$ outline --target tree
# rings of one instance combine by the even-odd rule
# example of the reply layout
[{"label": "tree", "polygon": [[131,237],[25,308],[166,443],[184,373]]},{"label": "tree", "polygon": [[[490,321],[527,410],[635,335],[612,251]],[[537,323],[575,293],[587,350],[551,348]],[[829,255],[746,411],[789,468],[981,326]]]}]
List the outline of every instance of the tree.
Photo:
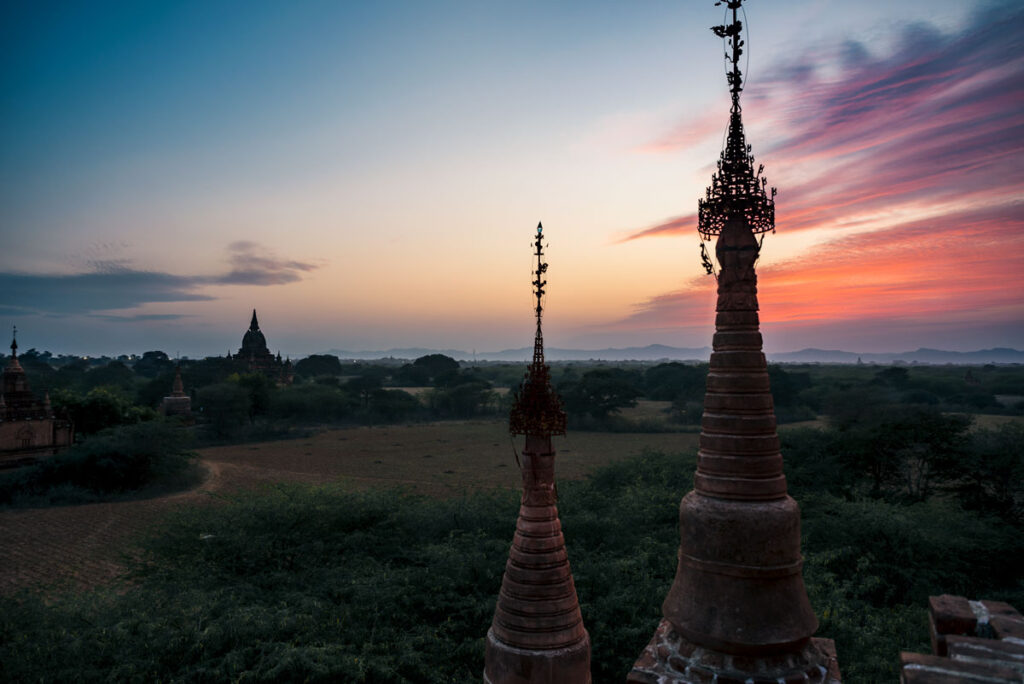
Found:
[{"label": "tree", "polygon": [[689,400],[699,400],[704,393],[707,370],[705,365],[694,365],[677,362],[659,364],[648,369],[644,374],[643,383],[645,396],[650,399],[664,401],[674,401],[681,400],[682,404]]},{"label": "tree", "polygon": [[436,388],[428,393],[428,400],[431,408],[442,416],[455,417],[470,417],[486,411],[488,406],[495,400],[495,394],[491,390],[491,384],[485,381],[476,379],[471,379],[453,386]]},{"label": "tree", "polygon": [[395,374],[393,379],[395,384],[399,386],[408,386],[412,387],[429,386],[431,377],[429,370],[423,365],[418,366],[413,364],[404,364]]},{"label": "tree", "polygon": [[848,414],[834,423],[842,438],[838,440],[841,462],[852,471],[869,477],[872,496],[880,496],[885,489],[901,491],[912,500],[925,500],[931,493],[936,480],[951,480],[957,478],[958,462],[964,452],[971,417],[942,413],[931,407],[876,403],[867,405],[855,414]]},{"label": "tree", "polygon": [[384,420],[392,421],[411,416],[422,410],[423,406],[412,394],[399,390],[391,390],[377,389],[371,393],[370,405],[373,412],[381,416]]},{"label": "tree", "polygon": [[209,424],[215,435],[220,436],[226,436],[244,423],[249,416],[249,393],[236,382],[220,382],[201,388],[197,393],[198,411]]},{"label": "tree", "polygon": [[610,414],[617,412],[622,408],[635,406],[640,392],[635,384],[636,374],[617,368],[600,368],[584,373],[579,381],[568,386],[559,388],[568,412],[576,414],[588,414],[598,420],[606,420]]},{"label": "tree", "polygon": [[238,375],[233,375],[228,379],[238,384],[247,394],[247,412],[250,423],[254,423],[256,417],[267,414],[270,407],[270,396],[273,385],[271,380],[261,373],[246,373]]},{"label": "tree", "polygon": [[970,435],[970,445],[960,462],[962,478],[958,488],[960,496],[967,508],[995,513],[1011,520],[1024,521],[1024,447],[1024,425],[1018,422],[1012,422],[990,429],[977,430]]},{"label": "tree", "polygon": [[125,391],[130,391],[134,390],[136,379],[135,373],[123,363],[119,361],[113,361],[104,366],[91,369],[85,375],[84,381],[89,388],[103,386],[116,387]]},{"label": "tree", "polygon": [[296,385],[280,388],[271,395],[271,413],[274,417],[302,421],[313,421],[336,422],[343,420],[359,408],[359,401],[349,393],[341,390],[336,383],[332,385],[319,382],[325,378],[318,378],[317,382],[300,386]]},{"label": "tree", "polygon": [[344,384],[344,389],[351,392],[356,395],[362,400],[364,407],[368,407],[370,402],[371,397],[375,391],[380,389],[382,385],[382,380],[380,376],[376,374],[366,374],[351,379]]},{"label": "tree", "polygon": [[302,359],[295,364],[294,369],[296,375],[304,377],[331,376],[341,375],[343,372],[341,362],[337,356],[327,354],[319,355],[314,354]]},{"label": "tree", "polygon": [[768,371],[771,391],[775,406],[796,406],[799,402],[799,394],[811,386],[810,374],[803,372],[786,371],[779,364],[768,364]]},{"label": "tree", "polygon": [[413,363],[414,366],[425,369],[431,378],[435,378],[446,371],[458,370],[460,364],[454,359],[448,356],[441,354],[430,354],[416,359]]},{"label": "tree", "polygon": [[161,351],[147,351],[143,355],[134,365],[134,372],[138,375],[149,378],[152,378],[164,372],[173,371],[174,364],[165,352]]},{"label": "tree", "polygon": [[105,387],[98,387],[91,390],[83,396],[71,390],[62,389],[54,391],[51,397],[51,403],[57,414],[66,413],[73,422],[77,434],[84,435],[91,435],[107,428],[150,420],[157,415],[151,408],[134,406],[117,388]]}]

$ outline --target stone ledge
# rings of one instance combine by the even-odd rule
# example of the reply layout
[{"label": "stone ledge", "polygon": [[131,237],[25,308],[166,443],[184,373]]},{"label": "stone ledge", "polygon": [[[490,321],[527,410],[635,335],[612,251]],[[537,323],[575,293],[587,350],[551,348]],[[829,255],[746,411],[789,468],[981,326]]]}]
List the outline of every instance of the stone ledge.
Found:
[{"label": "stone ledge", "polygon": [[1023,681],[1019,673],[1012,669],[988,663],[965,662],[939,656],[914,653],[902,652],[900,656],[900,684],[1019,684]]},{"label": "stone ledge", "polygon": [[901,682],[908,684],[948,684],[982,682],[997,684],[1008,682],[1024,684],[1024,619],[1016,608],[1006,602],[983,600],[973,601],[960,596],[942,595],[929,597],[929,625],[933,655],[901,653]]},{"label": "stone ledge", "polygon": [[813,639],[801,649],[794,652],[770,656],[742,656],[726,654],[702,647],[687,640],[676,632],[667,619],[662,619],[652,638],[634,665],[627,679],[630,684],[750,684],[842,684],[834,642],[829,639]]}]

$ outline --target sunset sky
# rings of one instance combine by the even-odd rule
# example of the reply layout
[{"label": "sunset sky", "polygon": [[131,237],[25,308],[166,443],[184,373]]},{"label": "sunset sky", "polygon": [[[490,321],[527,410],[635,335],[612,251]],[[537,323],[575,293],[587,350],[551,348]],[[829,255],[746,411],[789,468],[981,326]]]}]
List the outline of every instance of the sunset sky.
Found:
[{"label": "sunset sky", "polygon": [[[543,220],[551,247],[545,337],[551,346],[586,348],[662,344],[691,348],[710,344],[715,286],[700,265],[695,213],[720,151],[729,112],[721,43],[707,28],[723,19],[712,0],[437,2],[205,2],[4,3],[0,19],[0,324],[19,327],[19,344],[60,353],[121,354],[157,349],[197,357],[236,351],[255,307],[272,350],[295,357],[322,351],[417,347],[494,350],[531,345],[530,246],[536,221]],[[783,351],[814,347],[870,352],[930,347],[962,351],[1024,343],[1024,4],[960,0],[750,0],[745,120],[749,143],[777,196],[777,233],[766,238],[758,271],[766,350]]]}]

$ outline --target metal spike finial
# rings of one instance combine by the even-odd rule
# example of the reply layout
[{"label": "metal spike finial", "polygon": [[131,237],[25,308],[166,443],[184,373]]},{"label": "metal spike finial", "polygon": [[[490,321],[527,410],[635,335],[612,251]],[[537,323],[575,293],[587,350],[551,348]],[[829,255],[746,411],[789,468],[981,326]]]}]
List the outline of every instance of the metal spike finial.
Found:
[{"label": "metal spike finial", "polygon": [[542,312],[543,311],[542,300],[547,282],[543,277],[548,268],[548,264],[543,261],[543,228],[541,223],[538,223],[537,232],[534,244],[537,263],[535,274],[535,278],[532,283],[534,287],[534,293],[537,301],[535,309],[537,321],[538,333],[540,329]]},{"label": "metal spike finial", "polygon": [[550,385],[550,369],[545,362],[542,329],[543,299],[547,282],[545,276],[549,265],[544,261],[543,226],[538,223],[534,244],[534,255],[536,262],[532,284],[536,301],[535,308],[536,326],[533,359],[515,399],[510,417],[510,430],[513,434],[546,435],[565,434],[566,418],[560,400]]},{"label": "metal spike finial", "polygon": [[731,62],[731,70],[727,73],[727,77],[733,97],[733,108],[739,108],[739,95],[743,86],[742,73],[739,68],[739,60],[743,52],[744,42],[742,36],[743,25],[736,12],[741,9],[744,0],[719,0],[714,6],[726,5],[728,9],[732,11],[732,23],[711,27],[712,31],[718,36],[727,40],[729,52],[724,57]]}]

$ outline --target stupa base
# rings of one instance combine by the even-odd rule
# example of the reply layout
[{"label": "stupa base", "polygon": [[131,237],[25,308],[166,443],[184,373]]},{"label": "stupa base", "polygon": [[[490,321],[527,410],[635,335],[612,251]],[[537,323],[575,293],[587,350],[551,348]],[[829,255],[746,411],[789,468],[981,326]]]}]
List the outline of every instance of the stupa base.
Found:
[{"label": "stupa base", "polygon": [[676,633],[668,619],[662,619],[654,635],[631,670],[626,682],[634,684],[752,684],[841,684],[841,679],[833,640],[813,638],[801,649],[793,653],[756,657],[725,654],[693,644]]},{"label": "stupa base", "polygon": [[485,684],[591,684],[589,635],[584,632],[584,636],[579,642],[563,648],[549,649],[521,649],[505,644],[494,637],[493,631],[489,629],[486,640],[486,662],[483,679]]}]

